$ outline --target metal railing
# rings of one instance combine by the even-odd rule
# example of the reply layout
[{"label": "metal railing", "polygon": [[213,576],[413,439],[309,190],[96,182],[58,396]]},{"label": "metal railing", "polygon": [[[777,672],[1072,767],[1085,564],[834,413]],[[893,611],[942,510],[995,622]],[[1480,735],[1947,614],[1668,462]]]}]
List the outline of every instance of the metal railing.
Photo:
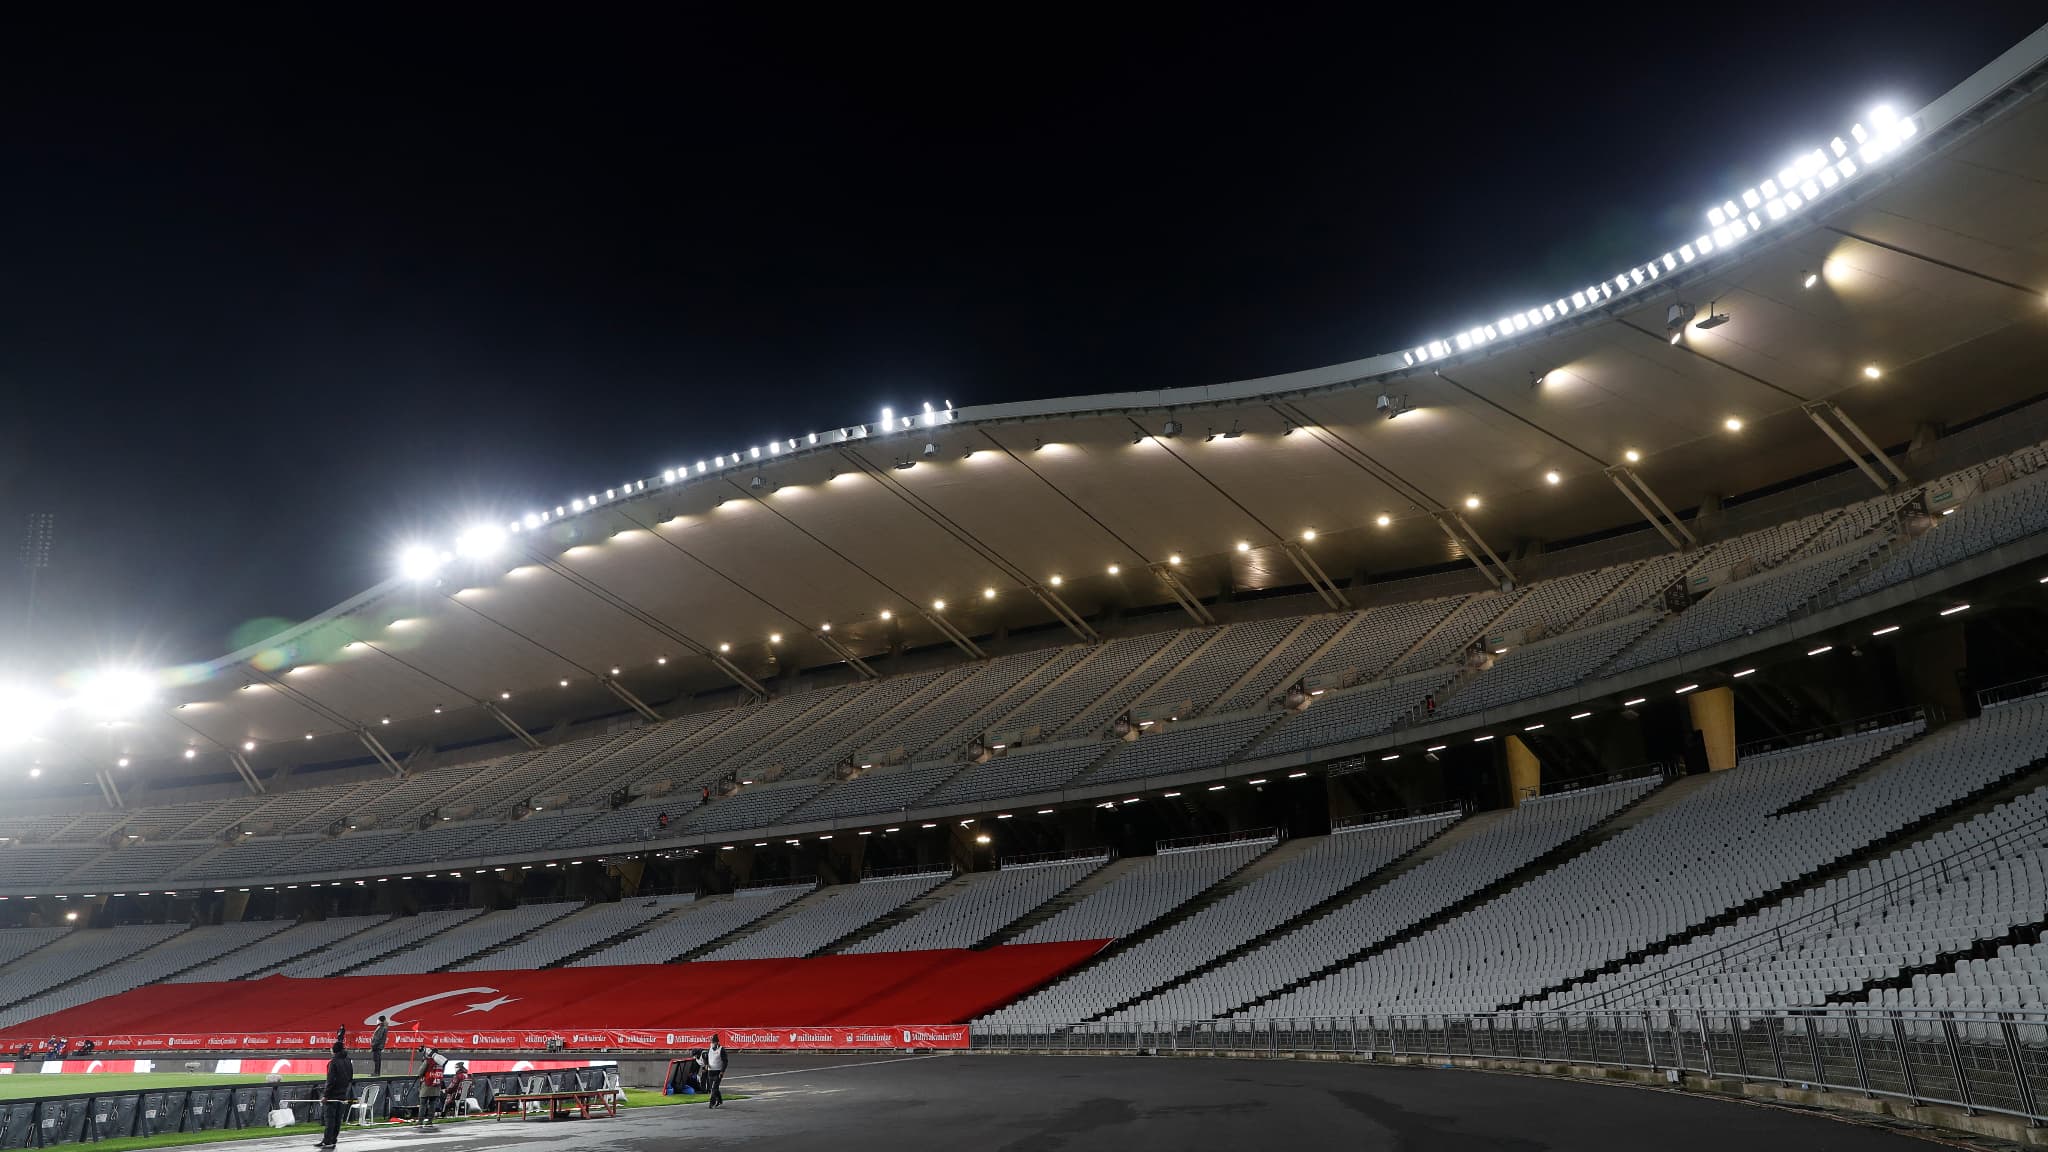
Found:
[{"label": "metal railing", "polygon": [[975,1049],[1266,1056],[1324,1053],[1356,1056],[1504,1060],[1691,1072],[1702,1076],[1834,1090],[2020,1117],[2034,1124],[2045,1120],[2041,1093],[2048,1088],[2048,1013],[2030,1011],[1845,1009],[1821,1011],[1661,1011],[1333,1017],[1082,1025],[1056,1030],[976,1025],[970,1038]]},{"label": "metal railing", "polygon": [[1519,789],[1516,796],[1520,800],[1545,798],[1595,787],[1654,777],[1670,778],[1678,765],[1669,761],[1652,761],[1626,767],[1606,770],[1560,780],[1542,781],[1538,785]]},{"label": "metal railing", "polygon": [[1739,744],[1736,750],[1738,761],[1769,753],[1875,730],[1928,720],[1927,710],[1920,706],[1909,706],[1833,722],[1808,729],[1760,738]]},{"label": "metal railing", "polygon": [[1282,829],[1270,827],[1185,836],[1158,840],[1155,844],[1155,854],[1166,854],[1174,852],[1241,842],[1258,842],[1281,839]]},{"label": "metal railing", "polygon": [[2048,693],[2048,672],[1978,690],[1976,696],[1980,707],[1988,707]]},{"label": "metal railing", "polygon": [[1431,807],[1391,809],[1368,813],[1360,813],[1336,819],[1331,822],[1331,833],[1406,821],[1464,815],[1465,809],[1461,804],[1453,802]]},{"label": "metal railing", "polygon": [[1996,864],[2000,860],[2029,851],[2048,834],[2048,817],[2035,817],[1937,859],[1894,871],[1896,854],[1891,852],[1855,870],[1880,869],[1889,873],[1875,886],[1807,911],[1780,924],[1761,926],[1751,933],[1712,950],[1695,954],[1660,968],[1648,969],[1629,979],[1615,984],[1593,984],[1577,994],[1557,993],[1564,1008],[1583,1001],[1589,1008],[1605,1008],[1612,1004],[1636,1002],[1698,985],[1705,977],[1733,970],[1752,957],[1793,952],[1808,940],[1833,935],[1845,919],[1853,923],[1868,912],[1888,908],[1933,887],[1942,886]]}]

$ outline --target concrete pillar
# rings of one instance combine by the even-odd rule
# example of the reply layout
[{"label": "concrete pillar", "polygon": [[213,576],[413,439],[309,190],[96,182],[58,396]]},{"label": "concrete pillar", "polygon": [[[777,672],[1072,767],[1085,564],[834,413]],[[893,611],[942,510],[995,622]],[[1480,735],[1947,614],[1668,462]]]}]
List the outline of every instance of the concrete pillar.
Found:
[{"label": "concrete pillar", "polygon": [[222,896],[222,923],[238,923],[244,919],[250,899],[250,893],[231,889]]},{"label": "concrete pillar", "polygon": [[1506,760],[1511,804],[1518,807],[1524,799],[1536,796],[1540,791],[1541,767],[1538,758],[1516,734],[1510,734],[1506,740]]},{"label": "concrete pillar", "polygon": [[629,898],[638,892],[645,870],[645,862],[637,858],[627,858],[612,862],[612,866],[619,878],[621,898]]},{"label": "concrete pillar", "polygon": [[1723,686],[1693,692],[1687,698],[1692,727],[1702,734],[1709,771],[1721,771],[1733,767],[1736,761],[1736,740],[1732,687]]}]

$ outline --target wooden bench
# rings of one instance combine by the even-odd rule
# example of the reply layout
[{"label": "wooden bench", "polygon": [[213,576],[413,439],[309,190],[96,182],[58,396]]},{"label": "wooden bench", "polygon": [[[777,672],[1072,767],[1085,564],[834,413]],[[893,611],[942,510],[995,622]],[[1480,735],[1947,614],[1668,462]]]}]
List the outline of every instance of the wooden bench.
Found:
[{"label": "wooden bench", "polygon": [[545,1105],[547,1119],[554,1120],[565,1118],[573,1112],[580,1118],[589,1119],[594,1105],[602,1106],[607,1116],[616,1116],[617,1108],[616,1090],[608,1088],[566,1090],[552,1092],[496,1095],[491,1103],[495,1119],[502,1119],[507,1113],[525,1118],[528,1104]]}]

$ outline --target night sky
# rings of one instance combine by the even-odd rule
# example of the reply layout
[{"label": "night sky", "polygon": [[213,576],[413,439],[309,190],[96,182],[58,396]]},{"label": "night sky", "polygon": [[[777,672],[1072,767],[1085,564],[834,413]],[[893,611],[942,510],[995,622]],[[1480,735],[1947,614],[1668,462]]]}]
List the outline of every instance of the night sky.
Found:
[{"label": "night sky", "polygon": [[963,6],[837,22],[786,6],[670,7],[608,22],[580,4],[519,16],[506,6],[344,7],[241,10],[12,5],[0,14],[0,600],[0,668],[23,659],[17,541],[28,512],[58,513],[58,541],[30,662],[46,673],[120,656],[165,663],[227,652],[264,618],[308,616],[382,579],[400,540],[515,513],[738,445],[864,420],[885,404],[976,403],[1212,382],[1300,369],[1403,347],[1634,263],[1698,229],[1703,207],[1843,128],[1879,99],[1917,108],[2024,36],[2047,12],[2038,1],[1802,3],[1762,7],[1524,5],[1505,17],[1472,5],[1405,6],[1404,25],[1272,5],[1199,19],[1182,10]]}]

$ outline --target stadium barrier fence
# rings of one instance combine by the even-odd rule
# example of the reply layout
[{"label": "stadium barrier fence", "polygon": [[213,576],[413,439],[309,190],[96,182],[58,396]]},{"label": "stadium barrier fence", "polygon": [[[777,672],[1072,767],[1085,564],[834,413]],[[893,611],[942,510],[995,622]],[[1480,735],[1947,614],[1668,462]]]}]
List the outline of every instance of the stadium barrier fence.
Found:
[{"label": "stadium barrier fence", "polygon": [[[321,1120],[320,1080],[84,1093],[0,1101],[0,1148],[15,1149],[184,1133],[269,1128],[268,1115],[273,1109],[290,1108],[296,1124]],[[621,1081],[616,1065],[539,1071],[482,1073],[472,1076],[468,1092],[486,1112],[497,1095],[574,1090],[619,1090]],[[357,1115],[357,1123],[382,1123],[417,1110],[419,1083],[414,1076],[357,1078],[353,1095],[369,1104],[367,1115]]]},{"label": "stadium barrier fence", "polygon": [[976,1025],[974,1049],[1177,1055],[1220,1053],[1234,1055],[1346,1054],[1361,1058],[1486,1059],[1671,1072],[1844,1092],[2023,1118],[2031,1125],[2048,1121],[2042,1094],[2048,1091],[2048,1013],[2035,1011],[1850,1009],[1749,1011],[1661,1010],[1635,1011],[1449,1015],[1396,1015],[1080,1025],[1056,1030]]}]

